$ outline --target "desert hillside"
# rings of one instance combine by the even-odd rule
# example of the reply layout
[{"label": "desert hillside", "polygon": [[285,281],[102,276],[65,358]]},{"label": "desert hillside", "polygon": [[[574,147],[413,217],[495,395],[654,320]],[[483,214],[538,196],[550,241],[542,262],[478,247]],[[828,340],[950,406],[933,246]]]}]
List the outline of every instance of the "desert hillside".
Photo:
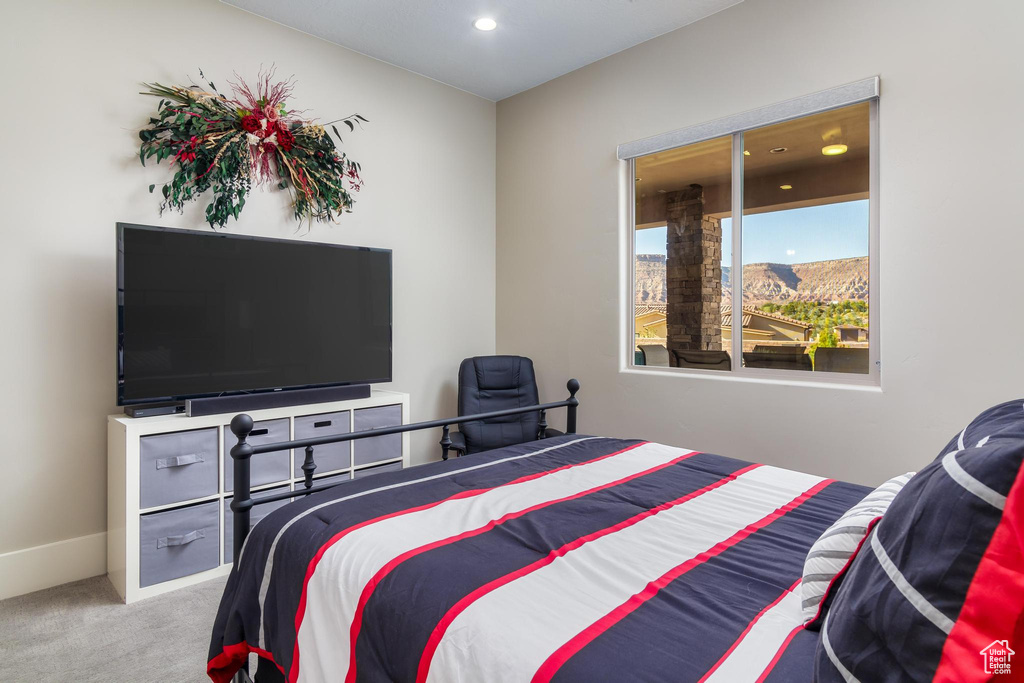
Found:
[{"label": "desert hillside", "polygon": [[[757,263],[744,266],[743,288],[745,304],[780,303],[791,301],[816,301],[825,302],[849,300],[866,300],[868,293],[868,257],[857,257],[789,265],[772,263]],[[652,254],[641,254],[636,256],[636,289],[637,303],[658,303],[666,301],[665,273],[665,256]],[[723,299],[729,300],[728,292],[731,285],[730,268],[723,268]]]}]

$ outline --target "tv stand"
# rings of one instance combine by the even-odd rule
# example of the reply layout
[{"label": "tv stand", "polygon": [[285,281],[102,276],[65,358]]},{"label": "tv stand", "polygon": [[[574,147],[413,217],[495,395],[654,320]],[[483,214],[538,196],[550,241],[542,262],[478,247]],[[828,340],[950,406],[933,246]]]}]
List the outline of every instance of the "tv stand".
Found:
[{"label": "tv stand", "polygon": [[[108,418],[108,447],[107,554],[108,576],[122,599],[129,603],[229,573],[233,557],[231,512],[229,506],[232,496],[232,462],[229,452],[236,439],[228,427],[235,411],[192,418],[183,413],[141,418],[113,415]],[[408,394],[375,388],[367,398],[245,411],[258,423],[248,443],[271,443],[410,423]],[[409,466],[409,432],[316,447],[314,485],[359,479]],[[304,485],[303,452],[282,451],[252,457],[251,481],[254,498]],[[276,503],[254,507],[253,523],[273,509]]]}]

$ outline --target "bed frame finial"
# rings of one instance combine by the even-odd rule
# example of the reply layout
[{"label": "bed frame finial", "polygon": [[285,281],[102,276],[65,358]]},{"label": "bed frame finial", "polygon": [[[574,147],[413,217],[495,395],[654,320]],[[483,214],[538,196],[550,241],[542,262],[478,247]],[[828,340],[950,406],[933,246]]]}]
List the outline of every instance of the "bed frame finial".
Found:
[{"label": "bed frame finial", "polygon": [[579,404],[579,400],[575,397],[580,388],[580,384],[577,379],[572,378],[567,382],[566,387],[570,393],[570,397],[567,402],[567,419],[566,423],[567,427],[566,432],[574,435],[577,431],[577,408]]}]

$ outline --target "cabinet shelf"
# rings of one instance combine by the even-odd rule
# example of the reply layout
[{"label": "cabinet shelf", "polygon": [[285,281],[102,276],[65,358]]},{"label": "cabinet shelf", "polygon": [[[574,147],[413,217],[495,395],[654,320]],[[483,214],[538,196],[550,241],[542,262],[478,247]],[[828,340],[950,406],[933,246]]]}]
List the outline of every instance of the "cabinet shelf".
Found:
[{"label": "cabinet shelf", "polygon": [[[230,512],[232,465],[229,451],[234,438],[227,426],[234,414],[189,417],[181,414],[134,418],[121,414],[108,416],[108,577],[126,604],[226,574],[230,568]],[[369,398],[249,411],[254,421],[268,427],[267,443],[410,423],[409,395],[400,392],[373,390]],[[318,468],[314,480],[345,481],[408,466],[410,437],[407,433],[328,445],[313,452]],[[254,457],[254,499],[261,492],[303,488],[302,452],[286,451],[265,455],[262,481]],[[255,517],[253,523],[274,508],[274,504],[253,508],[264,514]]]}]

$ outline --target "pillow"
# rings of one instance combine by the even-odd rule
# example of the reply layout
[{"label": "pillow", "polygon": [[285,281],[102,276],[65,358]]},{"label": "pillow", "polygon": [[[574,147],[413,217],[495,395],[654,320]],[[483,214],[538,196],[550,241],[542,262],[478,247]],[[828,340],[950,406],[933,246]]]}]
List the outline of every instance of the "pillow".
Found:
[{"label": "pillow", "polygon": [[879,486],[846,512],[822,534],[812,546],[805,561],[801,586],[802,611],[804,624],[809,628],[817,627],[832,600],[846,570],[859,550],[870,530],[886,511],[895,497],[915,473],[911,472],[891,479]]},{"label": "pillow", "polygon": [[953,439],[936,460],[914,476],[869,534],[863,550],[855,557],[824,621],[815,657],[816,680],[824,682],[929,680],[946,681],[988,680],[1001,666],[1024,670],[1024,662],[1011,661],[1013,651],[1024,653],[1024,478],[1024,402],[1018,400],[986,410]]}]

